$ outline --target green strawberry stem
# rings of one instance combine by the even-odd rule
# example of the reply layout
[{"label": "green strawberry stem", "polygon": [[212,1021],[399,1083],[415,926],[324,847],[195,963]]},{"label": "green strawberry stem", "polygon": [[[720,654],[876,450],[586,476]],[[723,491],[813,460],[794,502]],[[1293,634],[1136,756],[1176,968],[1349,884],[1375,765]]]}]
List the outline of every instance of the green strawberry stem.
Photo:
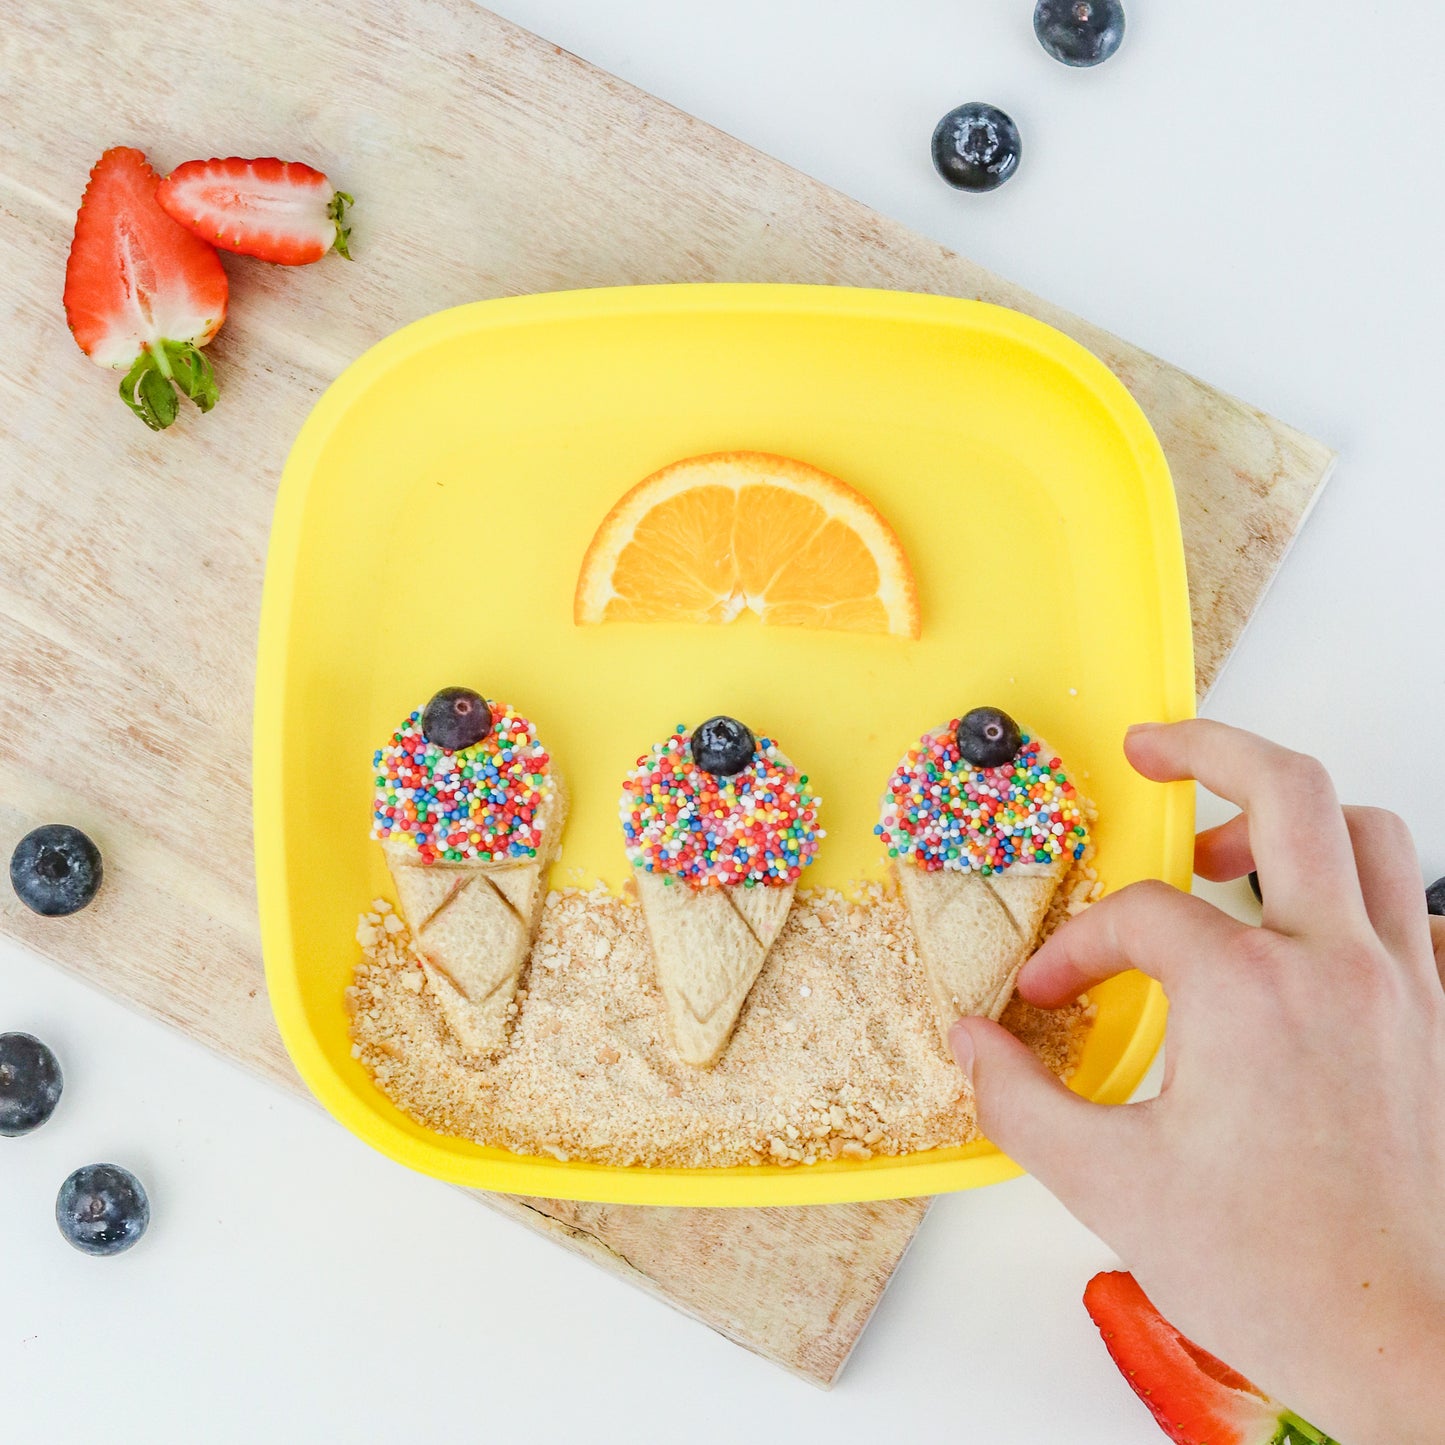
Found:
[{"label": "green strawberry stem", "polygon": [[336,222],[337,232],[332,248],[348,260],[352,259],[347,243],[352,228],[341,225],[348,205],[354,205],[354,197],[348,193],[336,191],[328,207],[327,215]]},{"label": "green strawberry stem", "polygon": [[178,413],[177,389],[188,397],[204,412],[216,405],[218,391],[211,366],[197,346],[190,342],[179,342],[163,339],[155,346],[144,347],[121,382],[119,389],[122,400],[153,431],[164,430],[174,422]]},{"label": "green strawberry stem", "polygon": [[1286,1409],[1280,1417],[1280,1428],[1270,1445],[1339,1445],[1333,1439]]}]

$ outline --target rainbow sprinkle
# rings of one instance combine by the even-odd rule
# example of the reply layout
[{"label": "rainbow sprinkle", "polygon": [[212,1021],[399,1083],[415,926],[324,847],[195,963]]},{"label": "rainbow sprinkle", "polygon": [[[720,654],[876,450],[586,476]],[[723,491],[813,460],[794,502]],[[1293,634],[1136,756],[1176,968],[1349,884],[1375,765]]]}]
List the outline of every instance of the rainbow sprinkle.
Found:
[{"label": "rainbow sprinkle", "polygon": [[926,734],[898,765],[890,779],[879,824],[874,829],[893,858],[907,858],[927,870],[977,871],[986,877],[1016,864],[1047,864],[1081,857],[1089,838],[1083,807],[1058,757],[1045,757],[1040,742],[1023,732],[1020,752],[1010,764],[988,769],[977,769],[963,760],[956,745],[957,718],[945,728]]},{"label": "rainbow sprinkle", "polygon": [[682,880],[694,887],[729,884],[782,886],[794,883],[815,855],[824,831],[816,825],[819,802],[808,787],[808,778],[787,761],[770,738],[759,738],[753,761],[739,774],[723,779],[697,767],[691,756],[689,731],[681,724],[671,736],[651,748],[624,781],[619,813],[632,866]]},{"label": "rainbow sprinkle", "polygon": [[549,754],[540,746],[533,724],[510,707],[487,699],[495,722],[488,736],[472,747],[450,752],[426,741],[421,731],[421,710],[413,711],[388,744],[375,752],[373,837],[381,841],[393,839],[411,843],[424,862],[493,862],[534,857],[543,837],[538,814],[554,790]]}]

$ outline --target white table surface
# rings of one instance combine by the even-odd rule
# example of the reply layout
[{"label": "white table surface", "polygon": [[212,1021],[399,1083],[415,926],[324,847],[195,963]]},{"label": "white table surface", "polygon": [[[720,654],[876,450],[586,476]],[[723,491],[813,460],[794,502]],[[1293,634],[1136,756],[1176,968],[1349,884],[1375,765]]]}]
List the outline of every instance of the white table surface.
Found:
[{"label": "white table surface", "polygon": [[[1445,374],[1439,138],[1445,130],[1445,9],[1324,0],[1131,5],[1123,51],[1099,71],[1072,72],[1048,60],[1032,38],[1029,0],[731,0],[722,6],[693,0],[502,0],[501,10],[519,22],[1327,440],[1342,452],[1336,477],[1209,704],[1210,714],[1262,730],[1326,758],[1347,797],[1397,808],[1415,829],[1427,878],[1445,873],[1444,480],[1438,439]],[[1074,1445],[1149,1445],[1162,1438],[1109,1364],[1078,1300],[1087,1277],[1114,1260],[1031,1180],[941,1200],[889,1291],[837,1391],[825,1396],[468,1200],[377,1157],[322,1116],[9,946],[0,945],[0,1028],[35,1031],[62,1055],[68,1086],[55,1120],[28,1139],[0,1141],[0,1403],[7,1439],[58,1442],[558,1441],[947,1438],[1001,1445],[1066,1438]],[[53,1193],[71,1167],[97,1159],[131,1164],[152,1189],[154,1225],[133,1253],[99,1262],[70,1251],[52,1224]],[[1026,151],[1019,176],[991,197],[957,195],[933,176],[927,142],[937,116],[964,99],[994,100],[1020,121]]]}]

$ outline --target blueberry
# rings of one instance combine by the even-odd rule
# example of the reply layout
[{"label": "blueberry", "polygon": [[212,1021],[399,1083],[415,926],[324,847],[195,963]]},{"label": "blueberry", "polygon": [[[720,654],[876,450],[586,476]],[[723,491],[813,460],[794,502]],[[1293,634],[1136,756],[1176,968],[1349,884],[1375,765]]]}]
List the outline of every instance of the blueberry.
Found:
[{"label": "blueberry", "polygon": [[1248,876],[1249,885],[1257,900],[1262,904],[1263,900],[1262,892],[1259,877],[1257,870],[1251,870]]},{"label": "blueberry", "polygon": [[1445,876],[1430,884],[1426,891],[1427,913],[1436,916],[1445,916]]},{"label": "blueberry", "polygon": [[132,1247],[146,1231],[150,1218],[150,1206],[145,1189],[130,1171],[113,1164],[93,1164],[75,1170],[62,1185],[56,1200],[56,1220],[62,1234],[77,1250],[96,1256],[114,1255]]},{"label": "blueberry", "polygon": [[997,708],[981,707],[972,710],[961,719],[956,730],[956,741],[963,759],[975,767],[990,768],[1002,766],[1013,760],[1023,744],[1019,727],[1008,714]]},{"label": "blueberry", "polygon": [[63,1075],[54,1053],[44,1044],[29,1034],[12,1032],[0,1034],[0,1136],[20,1136],[38,1128],[48,1120],[58,1104],[63,1088]]},{"label": "blueberry", "polygon": [[698,767],[719,777],[730,777],[742,771],[752,761],[756,748],[755,736],[746,725],[731,717],[720,715],[706,720],[694,730],[691,739],[692,758]]},{"label": "blueberry", "polygon": [[1067,65],[1078,67],[1094,66],[1108,59],[1118,50],[1124,34],[1125,16],[1121,0],[1038,0],[1034,13],[1034,28],[1039,41],[1050,56]]},{"label": "blueberry", "polygon": [[422,729],[425,740],[448,751],[455,751],[472,746],[481,741],[490,733],[493,723],[492,714],[486,702],[478,693],[465,688],[451,687],[442,689],[429,701],[423,713]]},{"label": "blueberry", "polygon": [[22,902],[36,913],[47,916],[61,916],[75,913],[91,902],[101,885],[103,868],[99,849],[85,833],[69,825],[52,824],[38,827],[26,835],[15,848],[10,863],[10,876],[13,888]]},{"label": "blueberry", "polygon": [[1017,169],[1021,154],[1021,140],[1017,126],[1005,112],[986,103],[968,103],[951,110],[938,123],[932,137],[933,163],[943,179],[955,188],[978,192],[989,191],[1003,184]]}]

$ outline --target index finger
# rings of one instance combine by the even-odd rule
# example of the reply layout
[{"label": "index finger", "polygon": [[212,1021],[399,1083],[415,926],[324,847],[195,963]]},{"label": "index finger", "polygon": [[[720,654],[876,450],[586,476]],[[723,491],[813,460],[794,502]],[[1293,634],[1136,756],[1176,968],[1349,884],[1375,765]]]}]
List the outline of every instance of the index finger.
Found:
[{"label": "index finger", "polygon": [[1158,980],[1172,1000],[1185,990],[1187,978],[1200,966],[1216,962],[1250,929],[1202,899],[1184,893],[1160,881],[1149,880],[1129,886],[1098,901],[1057,929],[1026,963],[1018,978],[1018,989],[1026,1001],[1040,1007],[1055,1008],[1071,1002],[1091,986],[1133,967]]},{"label": "index finger", "polygon": [[1145,724],[1130,730],[1125,743],[1126,754],[1137,771],[1156,782],[1196,779],[1211,792],[1238,805],[1247,815],[1250,847],[1265,896],[1264,925],[1283,932],[1303,935],[1369,926],[1345,818],[1328,773],[1316,759],[1287,749],[1249,732],[1202,718],[1170,724]]}]

